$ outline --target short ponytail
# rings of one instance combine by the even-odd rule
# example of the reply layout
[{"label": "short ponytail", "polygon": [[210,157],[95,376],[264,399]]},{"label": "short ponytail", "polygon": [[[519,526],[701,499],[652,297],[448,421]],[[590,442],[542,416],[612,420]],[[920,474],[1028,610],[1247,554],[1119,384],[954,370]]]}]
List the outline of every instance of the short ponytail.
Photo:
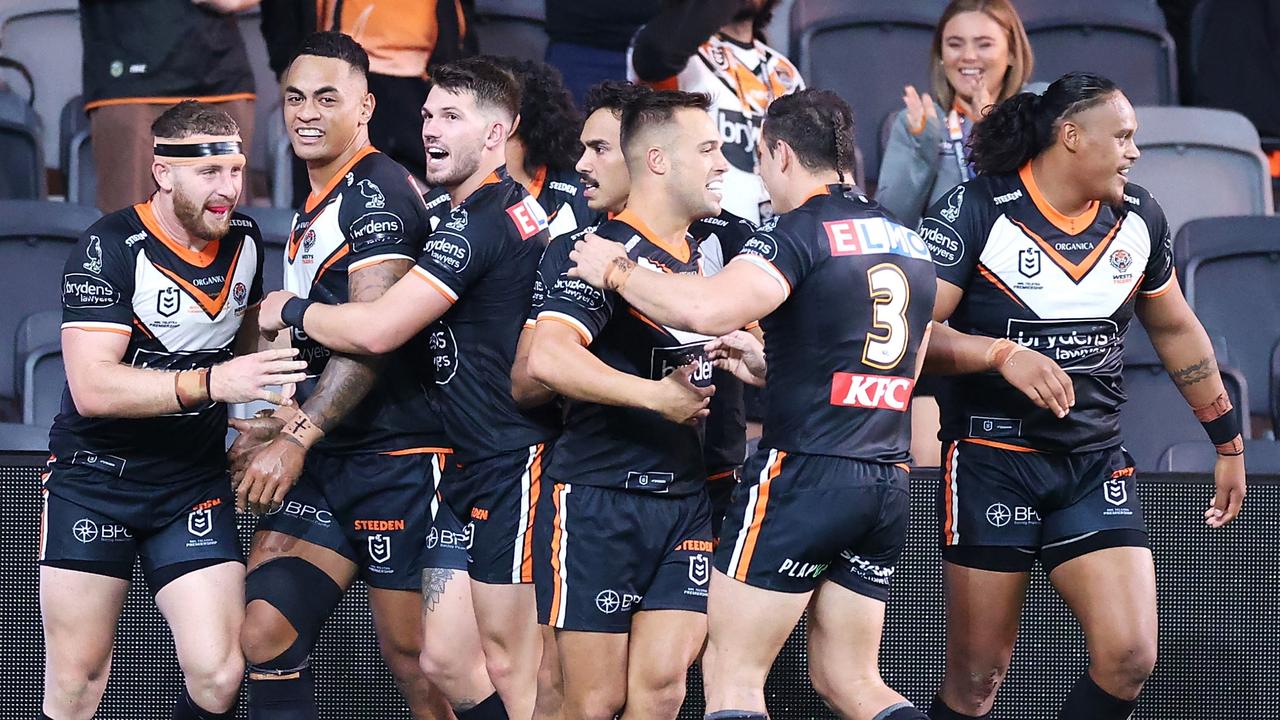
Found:
[{"label": "short ponytail", "polygon": [[1027,91],[1014,96],[994,107],[974,129],[969,139],[970,159],[979,174],[1006,174],[1014,172],[1054,144],[1057,123],[1098,104],[1118,89],[1114,82],[1101,76],[1089,73],[1073,72],[1065,75],[1052,83],[1041,96]]}]

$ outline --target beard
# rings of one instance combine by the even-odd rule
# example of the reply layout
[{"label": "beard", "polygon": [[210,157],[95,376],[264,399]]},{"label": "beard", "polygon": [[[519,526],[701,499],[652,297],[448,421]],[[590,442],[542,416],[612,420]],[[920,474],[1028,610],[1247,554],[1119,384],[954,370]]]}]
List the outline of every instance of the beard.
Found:
[{"label": "beard", "polygon": [[[187,194],[179,187],[175,187],[173,202],[175,214],[182,226],[193,236],[206,241],[213,241],[221,239],[229,231],[231,216],[231,212],[226,213],[225,217],[220,221],[208,221],[204,216],[204,201],[197,201]],[[234,199],[226,202],[227,206],[234,206]]]},{"label": "beard", "polygon": [[450,151],[448,158],[449,162],[448,167],[441,171],[433,172],[428,164],[425,179],[427,184],[433,187],[442,187],[451,188],[459,185],[476,173],[479,168],[483,146],[483,139],[467,150]]}]

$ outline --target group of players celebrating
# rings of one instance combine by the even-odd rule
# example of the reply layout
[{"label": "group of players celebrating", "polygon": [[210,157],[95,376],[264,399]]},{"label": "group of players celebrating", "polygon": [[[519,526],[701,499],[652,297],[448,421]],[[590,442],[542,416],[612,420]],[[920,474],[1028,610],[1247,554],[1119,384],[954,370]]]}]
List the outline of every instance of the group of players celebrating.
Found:
[{"label": "group of players celebrating", "polygon": [[[800,615],[807,613],[813,686],[838,716],[866,720],[986,717],[1009,660],[1030,568],[1038,557],[1083,625],[1092,662],[1063,705],[1062,718],[1127,718],[1155,661],[1155,583],[1129,460],[1119,445],[1121,340],[1135,311],[1220,454],[1208,523],[1221,527],[1237,514],[1245,491],[1239,418],[1225,396],[1208,338],[1176,289],[1168,230],[1157,202],[1123,175],[1136,158],[1133,107],[1105,78],[1077,73],[995,108],[973,141],[978,177],[944,197],[915,231],[898,223],[852,184],[853,115],[833,93],[805,89],[773,100],[764,119],[757,166],[776,214],[757,227],[722,210],[728,162],[705,95],[606,82],[590,93],[576,171],[537,164],[540,109],[522,89],[546,82],[546,68],[483,56],[438,68],[422,112],[427,192],[368,142],[367,54],[347,35],[320,32],[308,39],[282,78],[284,122],[312,183],[285,250],[283,291],[262,297],[263,245],[254,221],[235,212],[245,164],[235,123],[218,109],[187,100],[155,122],[154,197],[92,225],[65,267],[63,342],[69,389],[51,434],[39,552],[47,663],[43,718],[92,718],[106,684],[115,629],[136,556],[174,638],[186,684],[173,719],[231,718],[247,666],[249,715],[256,720],[317,718],[310,658],[322,625],[357,575],[366,583],[381,652],[415,718],[675,718],[684,699],[686,669],[701,661],[709,719],[766,719],[764,679]],[[959,375],[942,399],[946,456],[939,506],[947,611],[947,676],[927,715],[884,684],[876,667],[889,584],[907,535],[910,397],[921,371]],[[766,406],[760,449],[744,461],[743,383],[764,387]],[[230,423],[240,434],[224,454],[227,404],[258,400],[279,408]],[[245,568],[235,535],[235,507],[261,516]],[[990,521],[994,506],[1025,510],[1017,523]]]}]

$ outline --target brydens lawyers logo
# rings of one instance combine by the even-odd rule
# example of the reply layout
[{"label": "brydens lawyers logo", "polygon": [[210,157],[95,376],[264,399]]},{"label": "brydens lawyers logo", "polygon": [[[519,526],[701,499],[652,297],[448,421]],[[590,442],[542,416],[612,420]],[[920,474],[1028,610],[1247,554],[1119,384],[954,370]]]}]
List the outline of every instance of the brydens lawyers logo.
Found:
[{"label": "brydens lawyers logo", "polygon": [[911,378],[838,372],[833,375],[830,401],[832,405],[905,412],[908,408],[915,381]]}]

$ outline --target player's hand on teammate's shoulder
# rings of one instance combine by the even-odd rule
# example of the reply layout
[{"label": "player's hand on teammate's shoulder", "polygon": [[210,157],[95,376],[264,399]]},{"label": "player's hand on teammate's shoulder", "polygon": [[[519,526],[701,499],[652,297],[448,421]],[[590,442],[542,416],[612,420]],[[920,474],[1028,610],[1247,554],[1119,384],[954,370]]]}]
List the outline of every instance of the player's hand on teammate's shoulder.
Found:
[{"label": "player's hand on teammate's shoulder", "polygon": [[1059,418],[1064,418],[1075,404],[1074,387],[1070,378],[1057,363],[1040,353],[1024,348],[1010,354],[994,368],[1013,386],[1024,394],[1038,407],[1049,410]]},{"label": "player's hand on teammate's shoulder", "polygon": [[266,514],[279,507],[301,473],[307,450],[288,437],[276,436],[252,456],[240,482],[236,487],[236,506],[239,511],[247,511],[257,514]]},{"label": "player's hand on teammate's shoulder", "polygon": [[763,344],[749,332],[738,330],[710,341],[704,346],[708,359],[712,360],[716,367],[731,373],[742,382],[761,387],[765,386],[766,368]]},{"label": "player's hand on teammate's shoulder", "polygon": [[214,366],[209,373],[209,392],[211,400],[228,403],[241,403],[261,400],[281,405],[286,399],[280,390],[272,389],[305,381],[307,362],[295,359],[298,353],[296,348],[276,348],[244,355]]},{"label": "player's hand on teammate's shoulder", "polygon": [[1215,494],[1204,514],[1206,522],[1210,527],[1221,528],[1236,518],[1241,511],[1246,492],[1246,478],[1244,455],[1218,455],[1214,468]]},{"label": "player's hand on teammate's shoulder", "polygon": [[259,308],[258,319],[259,329],[268,340],[274,340],[276,333],[287,328],[282,317],[283,308],[288,301],[296,296],[292,293],[282,290],[277,290],[268,294],[263,300]]},{"label": "player's hand on teammate's shoulder", "polygon": [[678,368],[656,383],[656,391],[649,399],[649,409],[660,414],[669,421],[682,424],[691,424],[708,415],[710,400],[715,391],[714,385],[703,388],[693,385],[692,374],[699,368],[696,362]]},{"label": "player's hand on teammate's shoulder", "polygon": [[620,263],[618,269],[634,267],[633,263],[629,260],[625,247],[621,244],[592,233],[589,233],[577,241],[568,258],[576,264],[568,270],[568,277],[576,277],[593,286],[602,289],[612,289],[607,283],[610,273],[610,268]]}]

